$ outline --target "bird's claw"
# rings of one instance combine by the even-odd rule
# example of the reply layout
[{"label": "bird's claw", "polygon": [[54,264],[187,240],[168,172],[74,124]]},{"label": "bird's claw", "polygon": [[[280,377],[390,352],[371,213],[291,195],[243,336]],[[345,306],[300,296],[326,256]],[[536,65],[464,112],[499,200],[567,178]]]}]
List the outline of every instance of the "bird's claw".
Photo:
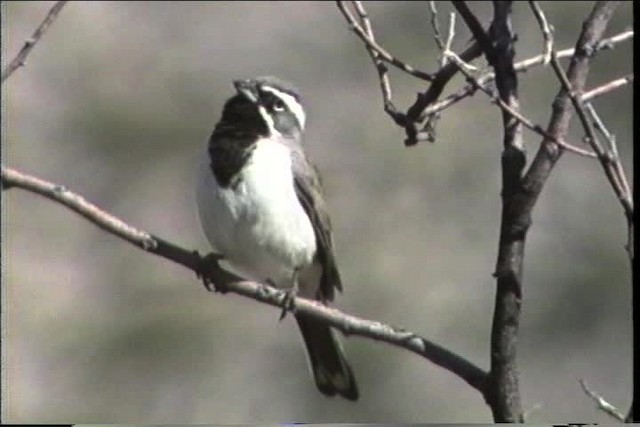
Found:
[{"label": "bird's claw", "polygon": [[295,304],[295,300],[296,292],[297,291],[293,290],[286,291],[282,300],[282,309],[281,314],[279,318],[279,322],[283,320],[288,312],[295,312],[296,309]]},{"label": "bird's claw", "polygon": [[196,273],[197,277],[202,280],[203,284],[208,291],[220,292],[221,293],[226,293],[228,289],[222,282],[212,282],[211,279],[212,274],[218,267],[218,261],[224,258],[221,254],[210,253],[204,256],[200,256],[198,252],[194,250],[194,254],[199,257],[198,266],[197,264]]}]

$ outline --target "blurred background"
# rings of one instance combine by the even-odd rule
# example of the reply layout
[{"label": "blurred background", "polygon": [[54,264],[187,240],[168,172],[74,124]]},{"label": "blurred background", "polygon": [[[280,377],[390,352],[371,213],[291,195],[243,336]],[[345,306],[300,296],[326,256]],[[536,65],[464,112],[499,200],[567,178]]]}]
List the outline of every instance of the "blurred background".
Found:
[{"label": "blurred background", "polygon": [[[28,59],[28,63],[2,85],[2,163],[69,187],[127,222],[188,248],[209,251],[197,218],[194,199],[194,167],[236,78],[270,74],[290,80],[302,90],[308,113],[307,150],[323,174],[345,290],[336,305],[349,313],[401,326],[436,342],[487,368],[495,283],[492,277],[499,233],[501,128],[500,113],[482,93],[447,110],[438,124],[438,141],[405,149],[403,132],[383,113],[377,75],[361,42],[351,33],[333,2],[70,2]],[[13,423],[263,423],[289,421],[324,422],[491,422],[491,414],[480,395],[455,376],[409,352],[357,337],[344,340],[362,392],[358,403],[322,397],[310,378],[297,329],[290,317],[278,323],[279,311],[235,295],[208,294],[191,271],[140,250],[108,234],[63,207],[18,189],[2,193],[3,421]],[[579,377],[626,414],[632,397],[631,288],[623,212],[597,161],[566,153],[555,169],[535,209],[526,249],[524,298],[518,352],[523,403],[530,422],[610,421],[580,389]],[[365,2],[379,42],[395,55],[427,71],[435,71],[438,61],[427,2]],[[15,56],[54,2],[2,2],[2,68]],[[597,100],[595,106],[617,138],[624,166],[632,180],[632,88],[628,86]],[[524,115],[545,126],[559,85],[550,68],[539,67],[519,76]],[[560,48],[573,47],[592,2],[542,2]],[[587,88],[632,72],[632,41],[597,55]],[[543,41],[529,6],[521,2],[514,10],[518,60],[540,53]],[[425,85],[392,69],[394,100],[404,110]],[[632,26],[632,2],[622,3],[606,31],[609,37]],[[489,2],[471,4],[483,23],[489,23],[493,10]],[[459,19],[454,47],[459,52],[471,36]],[[525,130],[530,162],[542,138]],[[569,140],[579,144],[583,134],[575,119]],[[446,31],[450,4],[442,3],[441,28]],[[460,76],[449,85],[448,94],[465,84]]]}]

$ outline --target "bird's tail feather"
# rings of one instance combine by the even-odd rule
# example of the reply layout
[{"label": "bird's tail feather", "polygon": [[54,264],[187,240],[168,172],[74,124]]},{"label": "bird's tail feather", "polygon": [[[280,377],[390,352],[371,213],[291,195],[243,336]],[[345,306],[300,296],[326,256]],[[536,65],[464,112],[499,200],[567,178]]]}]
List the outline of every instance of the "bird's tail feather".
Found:
[{"label": "bird's tail feather", "polygon": [[359,395],[357,384],[351,368],[346,358],[341,345],[334,331],[328,326],[303,315],[295,315],[304,339],[316,386],[324,394],[330,396],[338,394],[347,399],[354,401],[358,399]]}]

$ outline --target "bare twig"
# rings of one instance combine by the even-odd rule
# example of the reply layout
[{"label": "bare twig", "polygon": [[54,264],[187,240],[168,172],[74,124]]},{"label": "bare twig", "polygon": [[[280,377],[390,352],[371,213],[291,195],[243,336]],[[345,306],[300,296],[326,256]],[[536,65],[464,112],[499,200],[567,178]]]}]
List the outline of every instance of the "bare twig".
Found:
[{"label": "bare twig", "polygon": [[[347,21],[350,27],[366,45],[368,49],[373,49],[377,53],[379,58],[391,64],[401,70],[417,78],[427,81],[433,81],[433,76],[410,65],[396,58],[392,55],[376,42],[374,38],[365,31],[356,21],[347,8],[342,0],[338,0],[337,5]],[[364,8],[360,2],[356,0],[352,2],[359,12],[361,18],[368,19]]]},{"label": "bare twig", "polygon": [[[581,99],[580,89],[575,90],[558,61],[556,56],[552,54],[551,64],[577,113],[587,137],[586,139],[598,157],[606,176],[610,183],[624,210],[628,223],[630,232],[633,230],[633,201],[624,172],[617,157],[604,149],[597,136],[594,125],[588,117],[587,112]],[[628,248],[630,256],[633,257],[632,248]],[[615,143],[611,146],[615,147]]]},{"label": "bare twig", "polygon": [[56,18],[64,5],[68,2],[66,1],[58,1],[53,5],[40,25],[36,29],[30,38],[26,40],[22,48],[16,56],[5,68],[2,72],[0,83],[4,82],[14,71],[26,64],[26,58]]},{"label": "bare twig", "polygon": [[[489,36],[480,23],[475,15],[473,14],[464,1],[452,1],[453,5],[461,16],[470,30],[476,42],[478,42],[484,53],[491,58],[493,49]],[[491,60],[489,60],[490,64]]]},{"label": "bare twig", "polygon": [[[458,102],[474,94],[478,88],[474,85],[469,85],[458,92],[450,95],[446,98],[438,103],[434,103],[424,109],[424,116],[445,110]],[[603,40],[595,45],[595,49],[601,50],[614,48],[618,44],[633,39],[634,33],[631,29],[620,33],[610,38]],[[524,72],[536,66],[544,64],[545,55],[541,54],[518,62],[514,65],[515,70],[519,72]],[[489,83],[495,80],[495,75],[492,71],[477,77],[480,86],[485,86]],[[570,48],[556,52],[557,59],[572,57],[575,52],[575,48]]]},{"label": "bare twig", "polygon": [[610,404],[603,398],[595,392],[589,388],[587,384],[583,379],[579,379],[579,382],[583,390],[596,404],[599,410],[603,411],[617,420],[625,423],[625,417],[617,408]]},{"label": "bare twig", "polygon": [[582,94],[581,99],[582,102],[587,102],[592,100],[597,97],[608,93],[612,91],[625,86],[633,82],[634,78],[633,73],[627,75],[609,82],[601,85],[593,89],[587,91]]},{"label": "bare twig", "polygon": [[[367,51],[373,62],[377,72],[383,100],[384,111],[398,124],[402,126],[405,120],[404,114],[400,113],[392,100],[392,92],[387,67],[380,57],[380,53],[370,45],[366,44]],[[359,26],[349,10],[342,1],[338,1],[337,5],[349,23],[352,29],[357,32],[355,28]],[[369,39],[374,39],[373,33],[370,23],[365,13],[361,14],[362,30]]]},{"label": "bare twig", "polygon": [[610,133],[599,116],[591,103],[585,103],[584,107],[592,118],[595,129],[600,132],[608,143],[609,147],[608,155],[614,169],[613,175],[616,179],[618,184],[621,188],[622,194],[627,195],[628,201],[623,204],[627,221],[627,227],[628,237],[626,247],[631,262],[633,262],[634,250],[634,222],[633,218],[634,210],[631,192],[624,170],[620,161],[615,135]]},{"label": "bare twig", "polygon": [[[440,31],[438,19],[438,12],[436,8],[436,1],[430,1],[428,2],[431,14],[430,22],[434,33],[434,39],[438,48],[441,52],[444,51],[444,45]],[[441,66],[443,66],[444,58],[441,58]]]},{"label": "bare twig", "polygon": [[[575,52],[571,59],[566,75],[571,90],[562,85],[552,104],[552,114],[546,131],[557,139],[563,139],[568,132],[572,115],[570,90],[577,94],[583,92],[594,54],[598,46],[602,44],[601,39],[618,3],[600,1],[595,3],[594,7],[585,21],[575,47]],[[555,141],[550,138],[545,137],[521,183],[522,189],[518,196],[517,209],[520,223],[525,233],[531,222],[531,213],[554,167],[564,151]],[[552,55],[552,64],[558,60],[557,55]]]},{"label": "bare twig", "polygon": [[452,59],[456,60],[458,66],[464,67],[466,71],[477,71],[477,67],[470,65],[465,62],[453,51],[451,49],[452,44],[455,34],[456,15],[452,12],[450,15],[448,35],[447,40],[443,53],[443,57],[448,60]]},{"label": "bare twig", "polygon": [[[418,125],[434,112],[428,114],[424,111],[427,107],[437,100],[447,84],[455,75],[458,71],[458,66],[454,63],[449,62],[436,73],[433,81],[426,91],[418,94],[416,101],[409,108],[406,114],[406,122],[404,125],[407,136],[405,141],[405,145],[413,145],[423,140],[429,140],[428,136],[418,129]],[[465,62],[471,61],[482,54],[482,50],[477,42],[475,42],[463,51],[458,58]]]},{"label": "bare twig", "polygon": [[454,63],[459,66],[460,71],[472,84],[475,89],[479,89],[489,97],[496,104],[504,111],[508,113],[530,130],[552,140],[565,149],[579,155],[592,158],[597,158],[596,154],[592,151],[586,150],[571,144],[563,140],[557,139],[543,128],[542,126],[531,121],[494,94],[494,92],[484,86],[479,79],[471,75],[458,57],[450,56]]},{"label": "bare twig", "polygon": [[[453,373],[484,394],[487,373],[477,366],[464,358],[434,343],[411,332],[375,321],[365,319],[350,315],[312,300],[295,297],[294,304],[297,311],[322,321],[346,334],[360,336],[387,343],[410,351]],[[198,271],[201,258],[196,252],[187,250],[129,225],[123,221],[61,186],[20,172],[2,165],[1,174],[3,189],[15,187],[43,196],[72,210],[107,232],[112,234],[149,252],[175,262],[194,271]],[[240,279],[224,271],[218,272],[212,271],[211,280],[230,280],[223,284],[226,290],[272,306],[281,307],[286,292],[260,283]]]},{"label": "bare twig", "polygon": [[548,22],[544,13],[536,1],[529,1],[529,4],[538,22],[542,32],[545,43],[544,46],[543,61],[543,65],[549,64],[553,47],[553,30],[551,26]]}]

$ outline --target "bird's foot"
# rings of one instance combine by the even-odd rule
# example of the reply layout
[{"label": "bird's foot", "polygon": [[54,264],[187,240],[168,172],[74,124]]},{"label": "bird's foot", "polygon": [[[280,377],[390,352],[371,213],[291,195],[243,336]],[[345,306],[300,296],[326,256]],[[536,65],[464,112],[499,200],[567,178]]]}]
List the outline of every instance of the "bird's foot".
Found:
[{"label": "bird's foot", "polygon": [[208,254],[203,257],[199,255],[198,251],[194,251],[194,254],[199,257],[199,260],[196,272],[197,277],[202,280],[203,284],[208,291],[213,291],[222,293],[226,293],[228,289],[227,288],[223,281],[212,282],[211,278],[220,268],[218,264],[219,260],[224,258],[222,255],[213,253]]},{"label": "bird's foot", "polygon": [[295,304],[295,298],[297,293],[297,289],[286,290],[282,302],[282,309],[281,314],[278,321],[282,321],[285,318],[287,313],[290,312],[294,313],[296,309]]}]

